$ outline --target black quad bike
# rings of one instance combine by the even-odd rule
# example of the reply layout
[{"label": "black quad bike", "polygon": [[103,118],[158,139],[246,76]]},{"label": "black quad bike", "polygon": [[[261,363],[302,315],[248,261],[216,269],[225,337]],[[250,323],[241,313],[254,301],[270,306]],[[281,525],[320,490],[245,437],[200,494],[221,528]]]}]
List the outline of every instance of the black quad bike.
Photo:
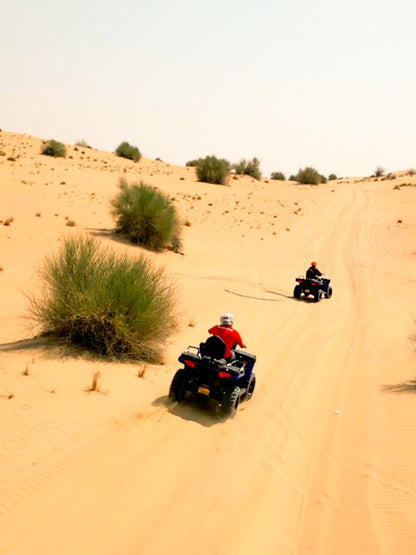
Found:
[{"label": "black quad bike", "polygon": [[330,279],[320,277],[314,278],[306,278],[301,276],[296,278],[297,284],[294,289],[293,295],[296,299],[300,299],[302,295],[306,298],[312,296],[315,302],[319,302],[323,296],[328,299],[332,296],[332,288],[330,285]]},{"label": "black quad bike", "polygon": [[234,416],[240,402],[251,398],[255,389],[256,377],[252,370],[256,359],[254,355],[234,349],[232,353],[233,360],[228,362],[224,359],[225,345],[221,338],[217,336],[210,336],[205,343],[201,343],[198,347],[190,346],[177,358],[184,365],[175,374],[170,385],[169,398],[178,402],[182,402],[188,394],[202,395],[218,401],[220,411],[223,416]]}]

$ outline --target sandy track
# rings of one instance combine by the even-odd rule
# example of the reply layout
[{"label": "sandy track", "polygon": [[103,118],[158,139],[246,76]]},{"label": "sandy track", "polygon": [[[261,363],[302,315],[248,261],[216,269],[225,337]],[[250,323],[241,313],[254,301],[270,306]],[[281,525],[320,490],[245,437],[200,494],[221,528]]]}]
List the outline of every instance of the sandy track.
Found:
[{"label": "sandy track", "polygon": [[[390,202],[391,196],[374,195],[374,184],[352,184],[333,191],[327,186],[319,201],[308,206],[304,219],[275,241],[276,255],[270,256],[269,244],[233,260],[229,265],[196,270],[173,261],[171,269],[182,285],[183,304],[200,306],[197,327],[182,333],[172,346],[167,372],[151,374],[143,411],[125,414],[69,455],[46,480],[0,519],[0,552],[10,554],[72,554],[77,553],[168,554],[185,553],[248,554],[410,554],[416,541],[416,482],[411,460],[416,452],[414,433],[416,413],[412,396],[393,394],[409,377],[411,354],[407,339],[413,323],[409,303],[415,300],[414,259],[400,248],[402,238],[389,232],[397,217],[398,205]],[[211,408],[195,401],[173,406],[166,397],[179,352],[211,323],[212,304],[232,305],[249,350],[257,354],[258,385],[252,400],[241,406],[235,418],[223,423]],[[333,280],[334,296],[317,304],[291,299],[295,274],[303,269],[311,251]],[[410,218],[411,210],[404,197],[399,213]]]}]

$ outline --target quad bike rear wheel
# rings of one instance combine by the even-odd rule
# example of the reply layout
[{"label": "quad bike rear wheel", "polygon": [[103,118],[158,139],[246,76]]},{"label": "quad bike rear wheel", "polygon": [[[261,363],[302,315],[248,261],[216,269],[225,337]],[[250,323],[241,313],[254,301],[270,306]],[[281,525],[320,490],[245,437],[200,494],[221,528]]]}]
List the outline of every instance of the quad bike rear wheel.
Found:
[{"label": "quad bike rear wheel", "polygon": [[299,284],[295,286],[293,295],[294,297],[294,298],[298,299],[300,298],[302,289],[300,285]]},{"label": "quad bike rear wheel", "polygon": [[231,387],[233,388],[228,389],[224,394],[221,403],[221,413],[225,416],[234,416],[238,407],[240,399],[240,387],[236,386]]},{"label": "quad bike rear wheel", "polygon": [[325,296],[328,300],[332,295],[332,287],[330,286],[329,285],[326,294],[325,292]]},{"label": "quad bike rear wheel", "polygon": [[179,369],[175,374],[171,383],[169,394],[170,399],[178,402],[182,402],[186,395],[187,391],[186,387],[188,382],[187,376],[187,372],[183,369]]}]

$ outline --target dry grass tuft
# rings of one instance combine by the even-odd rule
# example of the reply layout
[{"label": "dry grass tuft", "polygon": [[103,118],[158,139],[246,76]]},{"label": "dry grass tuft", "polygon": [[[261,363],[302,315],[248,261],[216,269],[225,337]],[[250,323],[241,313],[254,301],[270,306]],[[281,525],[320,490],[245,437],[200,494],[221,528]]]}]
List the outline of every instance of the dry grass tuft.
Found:
[{"label": "dry grass tuft", "polygon": [[101,373],[97,370],[93,375],[92,381],[90,387],[86,390],[89,392],[100,392],[101,390],[101,384],[100,386],[101,378]]},{"label": "dry grass tuft", "polygon": [[147,369],[147,365],[145,364],[139,368],[137,375],[139,378],[143,378],[145,374]]}]

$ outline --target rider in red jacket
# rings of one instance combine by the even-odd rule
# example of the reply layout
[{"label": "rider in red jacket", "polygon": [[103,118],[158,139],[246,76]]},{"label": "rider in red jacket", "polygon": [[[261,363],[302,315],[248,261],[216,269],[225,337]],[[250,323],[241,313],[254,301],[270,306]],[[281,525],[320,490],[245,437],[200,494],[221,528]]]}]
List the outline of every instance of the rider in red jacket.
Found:
[{"label": "rider in red jacket", "polygon": [[240,334],[232,327],[233,323],[233,315],[229,313],[225,313],[221,315],[220,320],[221,324],[211,327],[208,331],[210,334],[218,336],[224,341],[225,345],[225,351],[224,358],[228,360],[231,356],[231,350],[235,344],[239,345],[240,347],[245,348],[246,346],[242,340]]}]

